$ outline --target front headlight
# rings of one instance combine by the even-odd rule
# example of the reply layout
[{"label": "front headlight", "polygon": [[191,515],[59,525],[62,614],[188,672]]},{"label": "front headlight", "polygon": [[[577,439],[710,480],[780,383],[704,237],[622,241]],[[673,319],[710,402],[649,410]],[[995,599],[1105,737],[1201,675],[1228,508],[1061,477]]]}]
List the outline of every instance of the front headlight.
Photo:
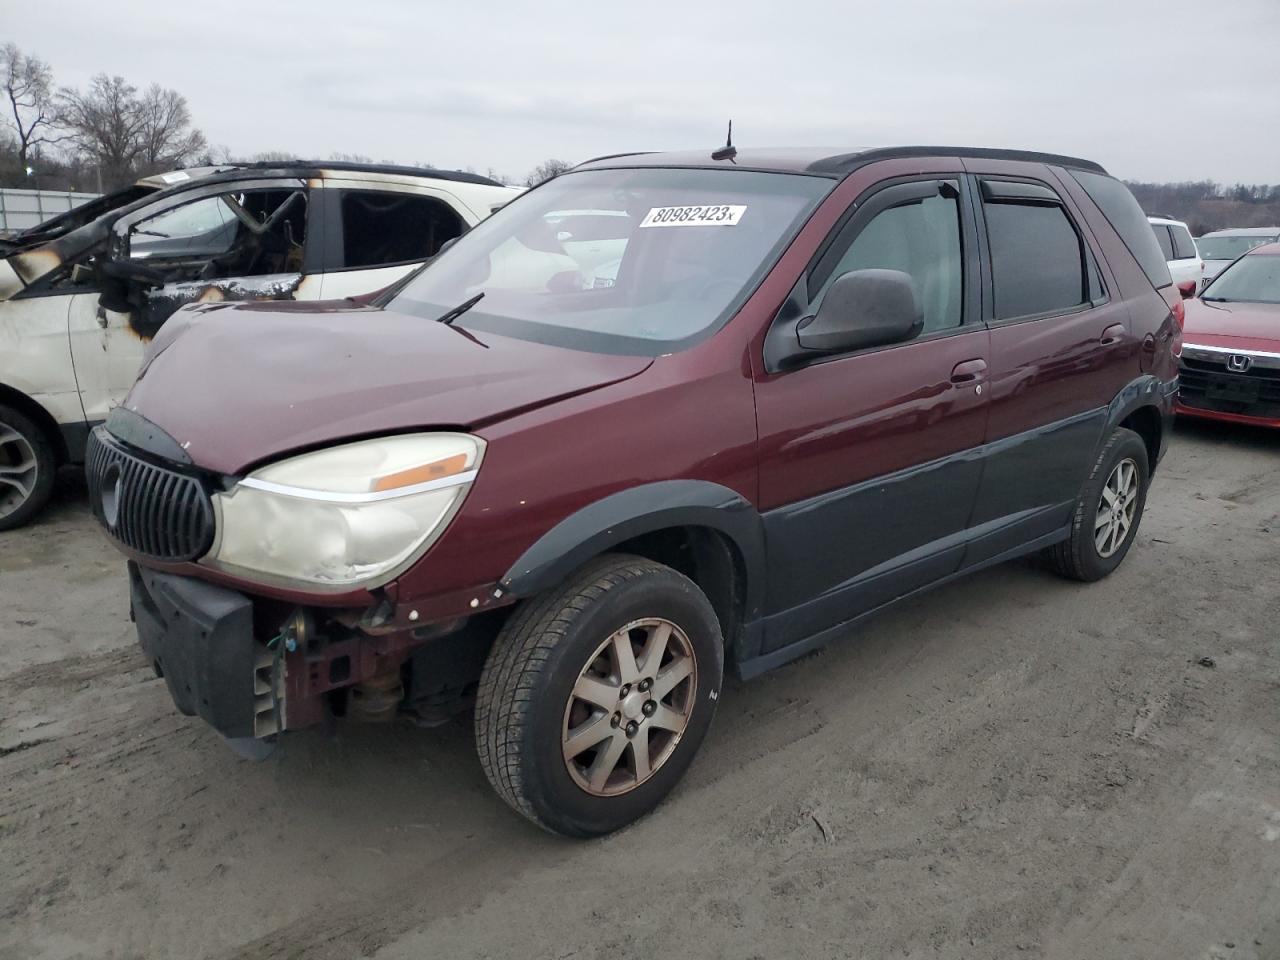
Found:
[{"label": "front headlight", "polygon": [[389,437],[353,443],[300,455],[256,470],[228,491],[212,497],[217,517],[217,539],[203,563],[250,578],[310,589],[336,591],[380,585],[395,577],[427,549],[447,526],[474,481],[484,450],[484,440],[466,434],[436,433]]}]

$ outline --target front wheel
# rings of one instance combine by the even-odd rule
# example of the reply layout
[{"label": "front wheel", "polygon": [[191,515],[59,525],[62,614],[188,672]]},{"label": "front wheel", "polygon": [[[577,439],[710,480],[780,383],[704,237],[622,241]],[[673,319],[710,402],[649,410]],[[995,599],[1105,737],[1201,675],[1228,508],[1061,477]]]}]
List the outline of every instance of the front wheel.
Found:
[{"label": "front wheel", "polygon": [[0,405],[0,531],[21,527],[43,508],[52,494],[57,461],[51,444],[45,432],[23,413],[11,407]]},{"label": "front wheel", "polygon": [[590,564],[556,591],[525,602],[506,623],[490,653],[477,694],[475,731],[481,763],[493,787],[513,808],[548,831],[576,837],[598,836],[617,830],[644,815],[667,795],[687,769],[711,722],[722,679],[723,649],[718,621],[710,603],[694,583],[671,568],[635,556],[607,555]]},{"label": "front wheel", "polygon": [[1126,428],[1117,428],[1104,445],[1076,503],[1069,539],[1046,550],[1047,559],[1055,572],[1072,579],[1090,582],[1104,578],[1120,565],[1134,541],[1144,508],[1149,481],[1148,452],[1141,436]]}]

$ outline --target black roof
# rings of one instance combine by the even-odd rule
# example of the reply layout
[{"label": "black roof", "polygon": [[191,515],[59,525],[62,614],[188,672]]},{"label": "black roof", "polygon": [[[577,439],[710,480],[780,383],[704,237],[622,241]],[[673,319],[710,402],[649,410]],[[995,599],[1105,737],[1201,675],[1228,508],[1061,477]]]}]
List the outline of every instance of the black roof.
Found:
[{"label": "black roof", "polygon": [[860,150],[837,150],[817,148],[776,148],[762,149],[740,148],[732,159],[713,160],[712,150],[618,154],[595,158],[578,167],[728,167],[750,170],[793,173],[840,178],[867,164],[881,160],[920,157],[970,157],[1052,164],[1106,174],[1104,168],[1097,163],[1079,158],[1042,152],[987,148],[934,146],[901,146]]}]

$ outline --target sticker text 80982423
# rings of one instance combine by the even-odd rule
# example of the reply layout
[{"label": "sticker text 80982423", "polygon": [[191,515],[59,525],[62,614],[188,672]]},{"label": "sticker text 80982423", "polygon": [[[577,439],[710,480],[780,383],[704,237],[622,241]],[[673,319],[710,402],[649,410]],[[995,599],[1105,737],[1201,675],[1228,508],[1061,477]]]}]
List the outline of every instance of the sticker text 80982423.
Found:
[{"label": "sticker text 80982423", "polygon": [[642,228],[664,226],[736,226],[747,209],[746,205],[688,205],[684,206],[658,207],[650,209],[639,225]]}]

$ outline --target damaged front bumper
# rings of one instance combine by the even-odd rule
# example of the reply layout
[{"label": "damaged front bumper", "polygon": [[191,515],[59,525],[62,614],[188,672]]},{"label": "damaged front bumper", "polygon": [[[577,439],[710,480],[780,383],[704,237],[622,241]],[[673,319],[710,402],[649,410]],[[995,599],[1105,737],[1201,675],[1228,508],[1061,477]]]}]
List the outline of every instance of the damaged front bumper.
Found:
[{"label": "damaged front bumper", "polygon": [[491,617],[453,621],[375,636],[303,608],[289,610],[195,578],[162,573],[130,561],[131,610],[143,652],[182,713],[204,719],[241,755],[263,757],[280,733],[317,725],[336,714],[367,722],[387,721],[407,709],[421,722],[436,721],[465,707],[496,627]]}]

